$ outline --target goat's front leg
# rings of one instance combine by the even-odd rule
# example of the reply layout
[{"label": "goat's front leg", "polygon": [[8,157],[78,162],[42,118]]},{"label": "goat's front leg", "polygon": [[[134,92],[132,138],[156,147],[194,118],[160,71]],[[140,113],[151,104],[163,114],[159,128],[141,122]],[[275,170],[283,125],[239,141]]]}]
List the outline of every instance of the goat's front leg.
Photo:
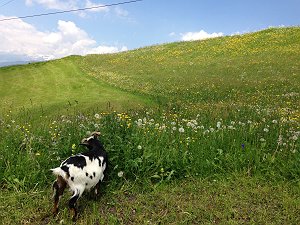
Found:
[{"label": "goat's front leg", "polygon": [[98,197],[100,194],[100,180],[96,185],[94,189],[95,197]]}]

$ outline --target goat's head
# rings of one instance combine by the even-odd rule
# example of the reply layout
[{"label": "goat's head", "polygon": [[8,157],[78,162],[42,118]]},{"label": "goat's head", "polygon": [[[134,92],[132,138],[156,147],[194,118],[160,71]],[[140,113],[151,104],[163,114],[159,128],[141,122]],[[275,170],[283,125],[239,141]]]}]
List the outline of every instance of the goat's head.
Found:
[{"label": "goat's head", "polygon": [[90,137],[89,137],[82,139],[81,143],[79,144],[85,146],[89,149],[93,149],[93,147],[97,145],[98,142],[97,139],[98,141],[97,137],[100,136],[101,133],[97,131],[98,132],[94,131],[96,132],[92,132]]}]

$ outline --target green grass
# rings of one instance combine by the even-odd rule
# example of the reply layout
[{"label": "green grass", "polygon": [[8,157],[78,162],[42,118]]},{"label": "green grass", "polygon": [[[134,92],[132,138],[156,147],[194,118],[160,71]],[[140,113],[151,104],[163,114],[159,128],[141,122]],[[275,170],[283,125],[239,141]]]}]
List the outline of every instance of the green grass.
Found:
[{"label": "green grass", "polygon": [[[300,159],[299,145],[300,135],[300,28],[270,29],[240,36],[224,37],[201,41],[175,43],[149,47],[121,53],[108,55],[73,56],[58,60],[21,66],[0,68],[0,102],[3,106],[0,112],[0,184],[4,195],[0,205],[0,216],[6,224],[17,222],[25,223],[70,223],[67,207],[63,207],[57,218],[49,217],[50,201],[50,188],[54,178],[49,171],[67,157],[82,151],[78,144],[90,131],[99,130],[103,134],[101,138],[110,156],[110,175],[101,199],[97,203],[83,197],[80,202],[83,212],[78,224],[139,224],[152,223],[171,224],[226,223],[298,224],[297,216],[299,199]],[[16,213],[8,213],[3,209],[10,207]],[[15,204],[21,201],[21,207]]]},{"label": "green grass", "polygon": [[[152,190],[141,190],[139,185],[126,182],[117,190],[109,187],[102,193],[102,197],[97,200],[88,199],[86,195],[81,199],[80,207],[81,215],[76,224],[299,224],[300,197],[299,186],[281,182],[272,187],[269,183],[254,178],[237,176],[239,178],[218,180],[186,179],[182,181],[175,181],[170,184],[164,184]],[[59,213],[54,219],[49,210],[51,192],[49,190],[31,191],[27,193],[20,192],[13,195],[9,192],[3,191],[0,198],[1,202],[1,219],[4,224],[72,224],[67,207],[68,196],[64,195],[62,199]]]}]

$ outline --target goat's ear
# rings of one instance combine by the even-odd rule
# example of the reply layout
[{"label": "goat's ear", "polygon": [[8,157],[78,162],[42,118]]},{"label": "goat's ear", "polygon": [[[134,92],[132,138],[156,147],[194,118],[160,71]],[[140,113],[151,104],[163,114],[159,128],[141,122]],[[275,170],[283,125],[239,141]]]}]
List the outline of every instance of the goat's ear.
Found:
[{"label": "goat's ear", "polygon": [[81,145],[88,146],[89,145],[87,139],[85,138],[83,139],[82,140],[80,144]]},{"label": "goat's ear", "polygon": [[94,131],[94,133],[93,131],[91,135],[95,137],[93,138],[96,138],[102,134],[98,131]]}]

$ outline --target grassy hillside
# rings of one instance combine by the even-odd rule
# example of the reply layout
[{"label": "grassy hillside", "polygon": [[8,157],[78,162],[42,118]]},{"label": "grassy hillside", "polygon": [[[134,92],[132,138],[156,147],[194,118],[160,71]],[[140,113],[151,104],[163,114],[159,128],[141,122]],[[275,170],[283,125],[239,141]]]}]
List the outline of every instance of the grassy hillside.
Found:
[{"label": "grassy hillside", "polygon": [[[0,216],[7,223],[20,222],[26,224],[69,223],[68,210],[62,205],[62,213],[53,219],[49,213],[50,203],[50,187],[54,177],[49,173],[49,169],[59,165],[62,159],[82,151],[78,144],[80,140],[94,130],[101,130],[103,143],[110,156],[110,175],[103,191],[104,195],[99,202],[90,202],[83,197],[81,204],[86,206],[78,224],[152,223],[175,224],[180,220],[184,224],[197,223],[283,223],[300,224],[296,214],[299,210],[300,146],[300,27],[291,28],[269,29],[255,33],[200,41],[175,43],[144,48],[116,54],[104,55],[75,56],[53,61],[22,66],[0,68],[0,102],[3,106],[0,112],[0,187],[4,194],[0,202]],[[19,211],[16,201],[20,203],[26,211]],[[155,215],[144,208],[149,205],[154,210]],[[16,213],[10,214],[4,210],[8,207]],[[180,189],[179,185],[186,182],[186,189]],[[187,205],[186,201],[192,201],[194,205]],[[157,195],[164,199],[163,205]],[[128,207],[134,203],[136,208]],[[175,194],[170,196],[169,189]],[[144,196],[148,201],[143,203]],[[25,196],[31,196],[29,201]],[[173,208],[178,202],[178,208]]]},{"label": "grassy hillside", "polygon": [[247,98],[247,104],[251,103],[255,104],[259,101],[272,104],[272,100],[280,100],[281,95],[292,92],[299,92],[299,74],[300,62],[299,58],[300,42],[300,28],[285,28],[283,29],[271,29],[249,34],[218,38],[202,41],[175,43],[150,47],[113,55],[93,55],[83,58],[82,65],[87,73],[110,84],[130,91],[168,98],[168,100],[195,103],[199,106],[203,104],[236,102],[238,104],[244,104]]}]

